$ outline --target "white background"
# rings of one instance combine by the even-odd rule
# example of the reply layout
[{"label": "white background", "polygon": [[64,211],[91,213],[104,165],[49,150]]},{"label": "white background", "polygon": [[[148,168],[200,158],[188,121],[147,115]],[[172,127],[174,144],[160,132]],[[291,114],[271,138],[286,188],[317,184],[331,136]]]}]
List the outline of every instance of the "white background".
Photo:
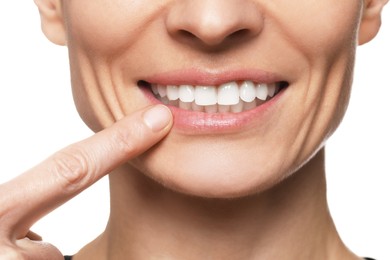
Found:
[{"label": "white background", "polygon": [[[362,256],[369,256],[384,260],[390,260],[390,163],[390,77],[390,5],[383,13],[383,29],[374,41],[358,49],[354,88],[349,110],[340,128],[328,143],[327,152],[328,189],[330,209],[342,237],[351,250]],[[28,169],[62,147],[90,135],[90,130],[85,127],[74,108],[70,90],[67,54],[66,48],[55,46],[48,42],[41,33],[38,13],[32,0],[0,1],[0,160],[0,183],[5,181]],[[108,216],[108,198],[107,179],[104,179],[36,224],[33,229],[47,240],[59,247],[64,254],[72,254],[102,231]]]}]

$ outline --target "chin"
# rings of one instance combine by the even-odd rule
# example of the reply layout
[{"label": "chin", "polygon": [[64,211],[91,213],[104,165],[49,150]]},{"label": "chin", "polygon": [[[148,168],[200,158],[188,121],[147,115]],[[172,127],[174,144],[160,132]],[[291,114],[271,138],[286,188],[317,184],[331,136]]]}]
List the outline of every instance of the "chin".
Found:
[{"label": "chin", "polygon": [[175,153],[171,152],[167,154],[162,147],[157,147],[144,154],[136,160],[131,163],[139,172],[151,178],[166,188],[187,195],[206,198],[231,199],[250,196],[265,191],[287,177],[288,169],[283,169],[281,165],[276,163],[272,163],[269,156],[253,155],[249,157],[247,153],[245,156],[233,149],[228,151],[224,150],[217,152],[210,148],[199,153],[189,150]]}]

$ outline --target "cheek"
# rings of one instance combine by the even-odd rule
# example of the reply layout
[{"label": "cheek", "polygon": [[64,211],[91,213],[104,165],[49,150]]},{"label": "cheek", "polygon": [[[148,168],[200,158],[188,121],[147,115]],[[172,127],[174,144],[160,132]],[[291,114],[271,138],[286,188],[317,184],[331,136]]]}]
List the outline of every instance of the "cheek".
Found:
[{"label": "cheek", "polygon": [[339,1],[335,0],[307,1],[303,1],[298,4],[294,1],[288,1],[280,0],[280,6],[276,4],[270,6],[275,9],[271,11],[279,18],[270,21],[277,23],[279,28],[284,31],[282,33],[287,40],[301,50],[306,56],[316,58],[320,56],[336,56],[341,49],[347,48],[351,48],[351,42],[356,42],[356,37],[361,8],[361,1],[355,0],[349,0]]},{"label": "cheek", "polygon": [[[348,103],[353,70],[354,56],[357,40],[357,33],[361,11],[361,1],[353,0],[338,1],[334,0],[302,1],[299,6],[295,6],[293,1],[283,4],[283,8],[289,8],[280,11],[279,17],[284,17],[279,20],[279,28],[283,31],[282,35],[304,56],[310,68],[307,73],[310,79],[308,84],[305,101],[304,112],[311,120],[306,120],[311,123],[310,130],[306,138],[310,148],[316,146],[321,138],[327,139],[335,130],[343,117]],[[281,16],[282,11],[286,16]]]},{"label": "cheek", "polygon": [[87,51],[97,55],[112,54],[130,47],[134,43],[150,17],[153,17],[158,9],[158,5],[145,4],[145,1],[139,0],[128,1],[124,4],[122,0],[113,0],[109,1],[103,0],[96,0],[92,1],[71,1],[65,4],[65,11],[68,16],[68,41],[70,49],[74,45]]},{"label": "cheek", "polygon": [[146,5],[144,1],[130,1],[114,0],[108,1],[104,0],[82,1],[64,1],[64,15],[66,20],[69,55],[71,64],[72,86],[76,105],[80,115],[84,121],[92,130],[97,131],[110,125],[123,115],[115,98],[115,85],[111,78],[111,71],[115,58],[119,57],[137,42],[143,26],[159,9],[155,6]]}]

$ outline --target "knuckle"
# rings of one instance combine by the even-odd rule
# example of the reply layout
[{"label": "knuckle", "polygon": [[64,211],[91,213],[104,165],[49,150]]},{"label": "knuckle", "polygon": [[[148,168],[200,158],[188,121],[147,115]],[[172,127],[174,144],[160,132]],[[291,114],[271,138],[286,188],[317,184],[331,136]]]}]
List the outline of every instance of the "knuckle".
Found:
[{"label": "knuckle", "polygon": [[9,246],[0,246],[0,259],[15,260],[21,260],[26,259],[24,255],[21,251],[17,250],[13,247]]},{"label": "knuckle", "polygon": [[115,143],[120,150],[122,152],[126,154],[133,154],[137,153],[140,149],[140,147],[139,143],[143,141],[145,135],[143,129],[140,125],[134,124],[130,129],[128,128],[120,128],[112,135],[114,143]]},{"label": "knuckle", "polygon": [[64,188],[71,191],[75,191],[82,187],[91,181],[93,173],[93,169],[92,165],[91,160],[87,154],[83,150],[76,147],[71,147],[56,153],[53,157],[53,166],[51,170],[64,184]]}]

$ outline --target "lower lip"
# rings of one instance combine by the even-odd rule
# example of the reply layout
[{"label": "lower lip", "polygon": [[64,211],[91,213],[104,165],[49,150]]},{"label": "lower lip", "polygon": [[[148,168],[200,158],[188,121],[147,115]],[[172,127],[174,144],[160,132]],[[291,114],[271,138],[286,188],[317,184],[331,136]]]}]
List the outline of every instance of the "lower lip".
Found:
[{"label": "lower lip", "polygon": [[[207,113],[181,109],[175,106],[165,105],[171,109],[174,119],[173,129],[189,134],[203,134],[232,133],[241,131],[247,128],[251,128],[255,122],[261,122],[263,125],[267,120],[267,118],[273,114],[272,109],[282,96],[286,89],[282,89],[278,94],[268,101],[261,105],[253,109],[237,113]],[[149,101],[153,104],[162,104],[162,102],[153,95],[149,89],[145,88],[140,88]]]}]

